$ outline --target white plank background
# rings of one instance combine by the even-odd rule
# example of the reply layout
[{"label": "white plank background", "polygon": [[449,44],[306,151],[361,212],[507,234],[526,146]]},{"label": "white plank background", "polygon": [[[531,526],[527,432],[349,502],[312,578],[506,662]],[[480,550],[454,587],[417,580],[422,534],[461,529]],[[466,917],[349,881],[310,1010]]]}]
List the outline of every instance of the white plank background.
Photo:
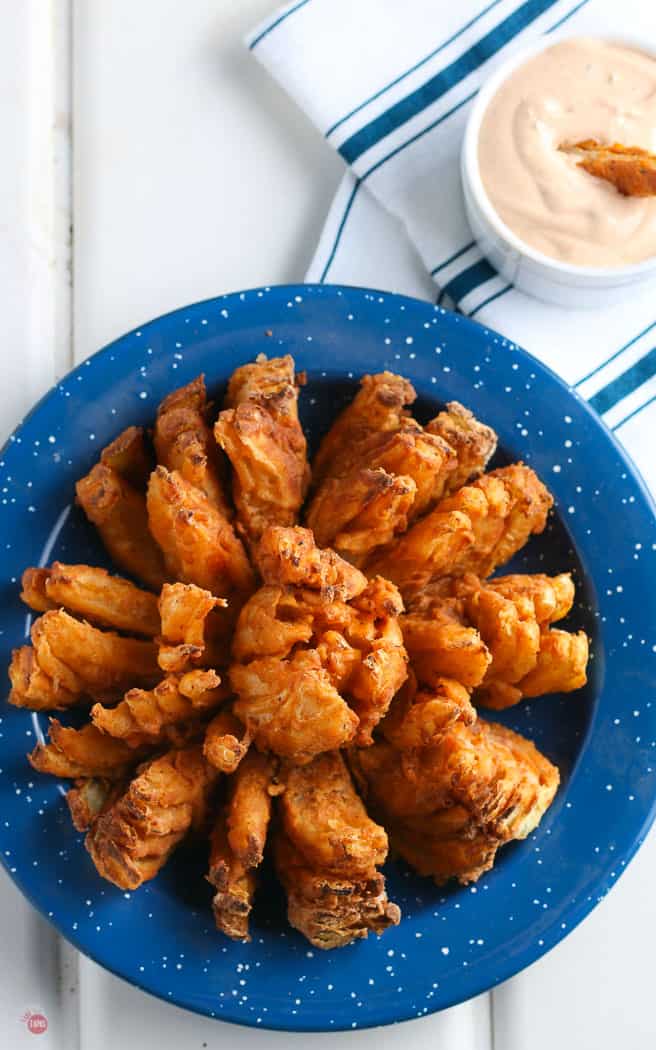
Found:
[{"label": "white plank background", "polygon": [[[3,439],[33,401],[65,370],[132,326],[184,303],[242,287],[302,279],[329,202],[341,175],[341,162],[240,45],[243,33],[273,9],[268,0],[0,0],[0,125],[4,157],[0,169],[0,257],[4,342],[0,389],[0,428]],[[551,1050],[554,1045],[580,1050],[643,1049],[656,1044],[656,1015],[652,1003],[652,943],[656,926],[656,837],[652,835],[613,893],[577,931],[547,957],[493,993],[434,1017],[375,1032],[298,1036],[253,1031],[199,1018],[148,996],[111,977],[63,943],[20,896],[6,876],[0,878],[0,1045],[10,1050],[35,1044],[46,1050],[166,1050],[229,1046],[239,1050],[309,1046],[387,1050],[401,1039],[408,1050]],[[20,1019],[27,1009],[47,1014],[49,1031],[36,1037]]]}]

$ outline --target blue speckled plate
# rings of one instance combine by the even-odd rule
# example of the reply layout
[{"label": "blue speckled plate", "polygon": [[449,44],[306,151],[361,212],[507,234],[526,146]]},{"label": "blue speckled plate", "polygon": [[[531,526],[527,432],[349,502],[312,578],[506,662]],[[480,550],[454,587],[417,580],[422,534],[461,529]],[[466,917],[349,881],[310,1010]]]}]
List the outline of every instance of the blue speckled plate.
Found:
[{"label": "blue speckled plate", "polygon": [[327,1030],[384,1024],[424,1015],[484,991],[531,963],[567,934],[608,891],[642,840],[653,818],[656,795],[656,527],[653,507],[633,467],[600,421],[573,392],[527,354],[481,326],[420,301],[362,290],[321,285],[253,290],[191,306],[147,324],[110,345],[72,373],[38,405],[10,440],[0,458],[2,608],[0,612],[2,663],[25,638],[30,622],[18,596],[21,569],[53,560],[105,562],[94,533],[73,504],[74,481],[88,470],[103,445],[129,423],[149,424],[162,395],[204,370],[210,390],[218,395],[232,370],[259,352],[291,352],[310,380],[302,396],[302,418],[313,445],[352,394],[360,374],[389,368],[410,377],[418,392],[417,414],[427,419],[444,399],[459,399],[496,428],[500,437],[499,463],[520,457],[535,468],[557,497],[550,528],[516,559],[517,569],[576,572],[579,599],[568,624],[588,631],[594,655],[588,688],[567,697],[551,696],[518,706],[504,719],[530,737],[560,766],[563,786],[541,826],[528,841],[502,849],[495,869],[470,889],[440,890],[396,863],[387,864],[390,897],[402,907],[403,923],[385,934],[328,954],[313,949],[285,923],[282,893],[266,875],[249,946],[229,942],[213,929],[203,853],[180,851],[159,877],[136,893],[124,893],[99,879],[68,816],[60,784],[31,772],[24,755],[45,727],[45,719],[5,706],[0,733],[0,856],[17,885],[67,939],[102,965],[142,988],[194,1011],[240,1023],[286,1029]]}]

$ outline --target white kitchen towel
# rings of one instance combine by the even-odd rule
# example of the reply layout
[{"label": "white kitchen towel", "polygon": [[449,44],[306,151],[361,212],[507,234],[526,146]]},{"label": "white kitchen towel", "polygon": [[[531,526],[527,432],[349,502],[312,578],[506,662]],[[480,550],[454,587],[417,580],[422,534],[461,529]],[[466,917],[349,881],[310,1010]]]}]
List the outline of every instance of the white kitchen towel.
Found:
[{"label": "white kitchen towel", "polygon": [[535,354],[587,398],[629,450],[656,491],[656,458],[652,454],[656,429],[656,304],[652,293],[631,294],[624,305],[597,310],[572,311],[540,303],[507,284],[484,259],[474,242],[465,217],[459,174],[459,153],[470,104],[482,82],[518,47],[542,35],[613,35],[630,27],[633,36],[656,39],[656,11],[652,0],[447,0],[302,0],[282,8],[246,40],[253,54],[284,87],[349,165],[329,214],[306,280],[372,286],[440,300],[498,331]]}]

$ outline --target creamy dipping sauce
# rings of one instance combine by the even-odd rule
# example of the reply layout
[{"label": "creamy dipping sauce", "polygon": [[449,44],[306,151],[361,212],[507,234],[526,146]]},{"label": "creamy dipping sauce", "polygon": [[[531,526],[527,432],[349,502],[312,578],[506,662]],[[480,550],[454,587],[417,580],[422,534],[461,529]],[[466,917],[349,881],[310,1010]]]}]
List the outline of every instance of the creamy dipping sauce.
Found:
[{"label": "creamy dipping sauce", "polygon": [[656,255],[656,198],[623,197],[611,184],[577,167],[578,155],[559,151],[559,145],[593,138],[605,144],[619,143],[656,152],[656,58],[627,46],[591,38],[578,38],[561,42],[528,60],[509,75],[491,100],[483,116],[479,136],[478,156],[481,178],[489,200],[501,219],[526,245],[561,261],[582,266],[615,267],[638,262]]}]

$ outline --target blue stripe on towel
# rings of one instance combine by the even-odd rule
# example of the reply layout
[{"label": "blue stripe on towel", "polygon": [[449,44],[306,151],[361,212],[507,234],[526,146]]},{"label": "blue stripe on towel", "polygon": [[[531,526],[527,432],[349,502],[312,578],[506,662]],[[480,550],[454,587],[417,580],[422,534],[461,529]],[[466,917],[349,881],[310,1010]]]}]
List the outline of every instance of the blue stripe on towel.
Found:
[{"label": "blue stripe on towel", "polygon": [[631,420],[655,401],[656,401],[656,394],[651,397],[642,405],[636,408],[611,428],[614,432]]},{"label": "blue stripe on towel", "polygon": [[309,0],[301,0],[296,5],[284,13],[277,19],[263,30],[249,45],[249,49],[253,50],[258,43],[274,29],[283,22],[291,15],[311,1]]},{"label": "blue stripe on towel", "polygon": [[471,319],[482,309],[505,294],[513,288],[513,284],[508,284],[498,291],[492,294],[485,299],[472,310],[468,315]]},{"label": "blue stripe on towel", "polygon": [[526,0],[521,6],[484,36],[461,56],[419,88],[398,102],[342,143],[338,150],[347,163],[352,163],[368,149],[444,95],[462,80],[485,63],[531,22],[553,6],[559,0]]},{"label": "blue stripe on towel", "polygon": [[603,414],[624,398],[630,394],[649,379],[656,373],[656,346],[643,357],[637,361],[628,369],[589,399],[589,403],[599,414]]},{"label": "blue stripe on towel", "polygon": [[418,62],[354,108],[330,127],[325,133],[325,137],[329,137],[335,130],[354,115],[400,82],[438,54],[469,29],[487,13],[501,2],[501,0],[493,0],[450,37]]},{"label": "blue stripe on towel", "polygon": [[497,272],[486,259],[481,259],[461,272],[444,285],[444,292],[452,298],[457,304],[477,286],[497,276]]},{"label": "blue stripe on towel", "polygon": [[357,180],[349,197],[336,234],[332,248],[321,275],[319,279],[319,283],[324,283],[335,256],[344,228],[356,196],[361,184],[361,180]]},{"label": "blue stripe on towel", "polygon": [[573,386],[576,389],[599,372],[614,360],[622,353],[633,345],[653,328],[656,326],[656,320],[646,327],[611,355],[585,375]]},{"label": "blue stripe on towel", "polygon": [[474,247],[475,242],[471,241],[447,258],[447,259],[440,263],[430,271],[431,276],[435,276],[439,271],[449,265],[473,247]]},{"label": "blue stripe on towel", "polygon": [[582,8],[588,4],[589,0],[581,0],[575,7],[557,21],[547,30],[545,35],[553,32],[560,27],[572,17]]},{"label": "blue stripe on towel", "polygon": [[[356,193],[368,176],[394,156],[421,137],[429,132],[436,126],[449,117],[472,99],[477,92],[473,92],[427,128],[423,130],[406,142],[402,144],[374,165],[358,180],[346,205],[345,210],[338,228],[335,240],[319,281],[323,283],[326,279],[327,273],[334,260],[337,248]],[[473,243],[464,247],[463,252],[472,246]],[[457,255],[462,254],[458,251]]]},{"label": "blue stripe on towel", "polygon": [[443,114],[427,127],[417,133],[405,142],[401,144],[369,168],[361,177],[362,182],[388,161],[408,147],[416,142],[450,117],[473,99],[478,91],[474,91],[456,104],[449,110]]}]

